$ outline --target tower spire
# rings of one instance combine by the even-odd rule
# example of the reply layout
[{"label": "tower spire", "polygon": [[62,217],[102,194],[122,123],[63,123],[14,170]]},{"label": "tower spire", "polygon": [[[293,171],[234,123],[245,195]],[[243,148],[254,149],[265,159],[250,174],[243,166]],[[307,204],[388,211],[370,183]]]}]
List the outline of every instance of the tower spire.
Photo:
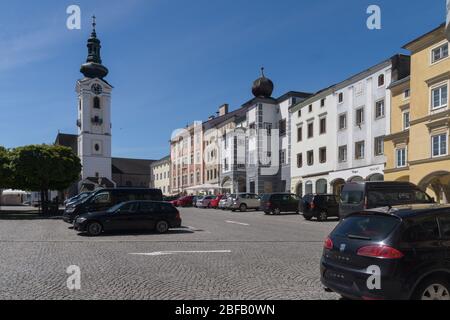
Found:
[{"label": "tower spire", "polygon": [[85,64],[83,64],[80,71],[88,78],[98,78],[102,79],[107,76],[109,71],[106,67],[102,65],[101,52],[101,41],[97,37],[96,29],[97,23],[97,19],[95,15],[93,15],[92,20],[92,32],[90,37],[87,42],[88,52],[88,56]]}]

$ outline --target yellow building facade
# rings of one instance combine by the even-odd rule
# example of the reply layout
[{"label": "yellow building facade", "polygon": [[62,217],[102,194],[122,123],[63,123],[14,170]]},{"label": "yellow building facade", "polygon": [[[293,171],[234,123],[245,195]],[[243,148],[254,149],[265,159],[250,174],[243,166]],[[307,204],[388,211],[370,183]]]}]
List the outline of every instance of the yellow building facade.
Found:
[{"label": "yellow building facade", "polygon": [[391,84],[391,134],[385,138],[385,152],[387,159],[385,178],[389,181],[410,181],[425,190],[439,202],[447,204],[450,200],[450,167],[449,138],[450,115],[449,102],[450,71],[449,43],[446,38],[445,25],[441,26],[411,42],[404,47],[411,52],[411,72],[410,77]]}]

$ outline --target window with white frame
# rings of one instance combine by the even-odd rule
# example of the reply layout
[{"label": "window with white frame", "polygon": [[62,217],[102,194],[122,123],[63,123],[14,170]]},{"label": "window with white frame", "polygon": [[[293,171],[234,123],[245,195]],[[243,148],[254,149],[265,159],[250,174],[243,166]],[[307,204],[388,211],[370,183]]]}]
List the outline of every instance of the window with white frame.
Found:
[{"label": "window with white frame", "polygon": [[347,161],[347,145],[343,146],[340,146],[338,152],[338,159],[340,163],[343,163]]},{"label": "window with white frame", "polygon": [[432,155],[433,157],[437,157],[447,155],[447,134],[441,134],[432,137]]},{"label": "window with white frame", "polygon": [[396,167],[399,168],[403,168],[407,166],[407,152],[406,148],[400,148],[396,149]]},{"label": "window with white frame", "polygon": [[432,63],[435,63],[448,57],[449,55],[449,50],[448,43],[446,43],[432,50]]},{"label": "window with white frame", "polygon": [[431,89],[431,106],[432,110],[434,110],[442,108],[447,106],[448,104],[448,84],[445,84],[441,85]]},{"label": "window with white frame", "polygon": [[340,115],[339,116],[339,130],[345,130],[347,127],[347,114],[345,113]]},{"label": "window with white frame", "polygon": [[384,155],[384,137],[382,136],[380,137],[376,137],[374,143],[374,150],[375,156],[380,156]]},{"label": "window with white frame", "polygon": [[364,159],[365,155],[365,143],[364,141],[360,141],[355,143],[355,159],[357,160]]},{"label": "window with white frame", "polygon": [[379,75],[378,80],[378,87],[381,87],[385,85],[385,78],[384,74],[380,74],[382,75]]},{"label": "window with white frame", "polygon": [[360,108],[356,110],[356,126],[361,126],[364,122],[364,108]]},{"label": "window with white frame", "polygon": [[344,99],[344,95],[342,91],[341,93],[338,94],[338,103],[341,103],[339,104],[343,103]]},{"label": "window with white frame", "polygon": [[385,115],[385,100],[383,99],[378,101],[375,104],[375,118],[378,119],[383,118]]},{"label": "window with white frame", "polygon": [[403,113],[403,130],[406,130],[410,128],[410,114],[409,110],[404,112]]}]

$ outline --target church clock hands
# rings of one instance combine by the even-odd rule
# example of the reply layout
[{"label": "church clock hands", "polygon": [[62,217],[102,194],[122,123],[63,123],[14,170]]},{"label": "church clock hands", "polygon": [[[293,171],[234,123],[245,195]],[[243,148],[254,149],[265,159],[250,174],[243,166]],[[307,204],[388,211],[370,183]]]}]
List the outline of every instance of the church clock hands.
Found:
[{"label": "church clock hands", "polygon": [[97,84],[93,84],[91,87],[91,91],[95,94],[98,95],[102,94],[103,90],[101,86],[102,85]]}]

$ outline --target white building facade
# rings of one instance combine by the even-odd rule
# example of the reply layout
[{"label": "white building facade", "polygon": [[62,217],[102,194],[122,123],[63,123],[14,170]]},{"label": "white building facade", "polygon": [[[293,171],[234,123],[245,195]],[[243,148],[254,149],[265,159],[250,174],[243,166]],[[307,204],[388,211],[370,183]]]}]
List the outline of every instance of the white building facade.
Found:
[{"label": "white building facade", "polygon": [[391,82],[403,77],[403,75],[409,73],[409,56],[397,55],[340,83],[320,92],[313,97],[295,106],[290,110],[292,119],[291,125],[292,153],[291,165],[292,175],[291,190],[299,195],[314,193],[324,194],[325,193],[340,194],[343,185],[348,182],[371,181],[379,181],[384,179],[384,169],[386,160],[384,154],[384,137],[390,134],[390,92],[388,88]]}]

